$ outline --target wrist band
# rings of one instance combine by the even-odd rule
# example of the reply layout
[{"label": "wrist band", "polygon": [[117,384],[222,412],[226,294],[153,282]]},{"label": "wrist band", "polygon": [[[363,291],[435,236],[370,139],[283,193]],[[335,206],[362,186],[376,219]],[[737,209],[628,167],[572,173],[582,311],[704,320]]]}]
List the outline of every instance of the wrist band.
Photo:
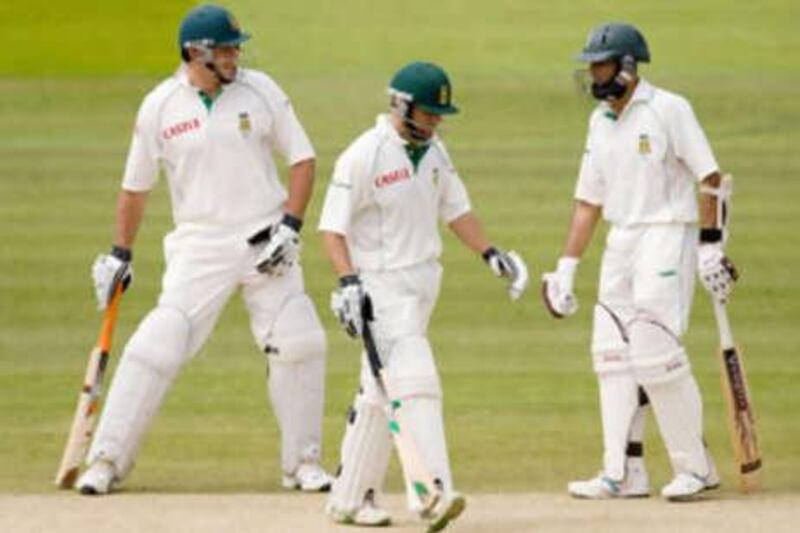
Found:
[{"label": "wrist band", "polygon": [[111,251],[110,255],[122,261],[127,263],[132,261],[132,251],[128,248],[116,245],[112,245]]},{"label": "wrist band", "polygon": [[701,228],[699,234],[699,241],[702,243],[716,243],[721,241],[723,236],[721,229],[717,228]]},{"label": "wrist band", "polygon": [[349,274],[340,277],[339,281],[340,287],[344,287],[356,284],[360,284],[360,280],[357,274]]},{"label": "wrist band", "polygon": [[291,228],[296,232],[299,233],[303,224],[303,220],[288,213],[284,213],[281,223]]}]

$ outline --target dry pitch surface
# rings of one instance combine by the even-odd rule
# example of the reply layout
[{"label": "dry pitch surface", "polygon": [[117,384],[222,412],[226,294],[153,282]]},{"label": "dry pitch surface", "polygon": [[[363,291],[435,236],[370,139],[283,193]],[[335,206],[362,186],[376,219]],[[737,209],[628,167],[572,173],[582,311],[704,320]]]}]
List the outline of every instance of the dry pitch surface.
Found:
[{"label": "dry pitch surface", "polygon": [[[191,532],[289,532],[360,531],[352,527],[334,526],[323,515],[324,495],[298,494],[183,495],[175,494],[123,494],[87,499],[76,494],[0,496],[0,532],[23,532]],[[693,503],[669,504],[655,498],[631,501],[575,501],[563,494],[542,493],[469,495],[466,512],[446,531],[459,532],[637,532],[787,532],[800,530],[800,495],[762,493],[745,497],[728,494]],[[390,495],[386,501],[395,519],[394,527],[383,531],[423,531],[423,527],[404,510],[402,496]]]}]

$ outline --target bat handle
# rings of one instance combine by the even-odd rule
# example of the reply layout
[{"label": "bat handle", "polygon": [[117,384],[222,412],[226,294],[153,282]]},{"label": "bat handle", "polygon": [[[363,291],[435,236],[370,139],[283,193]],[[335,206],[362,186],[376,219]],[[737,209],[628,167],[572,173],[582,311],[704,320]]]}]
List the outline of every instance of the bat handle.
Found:
[{"label": "bat handle", "polygon": [[735,347],[731,328],[726,308],[725,303],[720,302],[716,299],[712,298],[713,307],[719,333],[721,347],[723,350]]}]

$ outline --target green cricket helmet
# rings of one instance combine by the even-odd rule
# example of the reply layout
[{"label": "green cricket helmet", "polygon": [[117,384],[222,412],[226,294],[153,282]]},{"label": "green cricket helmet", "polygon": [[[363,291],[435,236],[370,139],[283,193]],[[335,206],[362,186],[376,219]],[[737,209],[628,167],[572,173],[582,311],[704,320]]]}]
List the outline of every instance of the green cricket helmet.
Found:
[{"label": "green cricket helmet", "polygon": [[188,13],[180,24],[178,44],[181,51],[189,47],[196,47],[208,49],[225,45],[238,45],[248,40],[250,35],[241,31],[240,26],[230,11],[218,6],[207,4],[196,7]]},{"label": "green cricket helmet", "polygon": [[592,29],[581,54],[576,57],[579,61],[592,63],[618,59],[628,56],[637,62],[650,62],[650,55],[647,43],[639,30],[630,24],[620,23],[606,23]]},{"label": "green cricket helmet", "polygon": [[440,66],[426,62],[413,62],[401,68],[392,78],[389,85],[389,92],[391,96],[411,105],[419,107],[423,111],[434,114],[441,115],[458,113],[458,108],[452,104],[452,86],[446,73]]}]

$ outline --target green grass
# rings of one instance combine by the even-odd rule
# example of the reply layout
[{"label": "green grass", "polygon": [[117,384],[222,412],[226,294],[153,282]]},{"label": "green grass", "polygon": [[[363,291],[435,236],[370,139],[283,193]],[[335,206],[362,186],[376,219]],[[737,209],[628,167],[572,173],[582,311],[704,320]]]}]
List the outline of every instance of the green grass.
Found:
[{"label": "green grass", "polygon": [[[690,96],[722,165],[737,176],[731,253],[745,274],[730,307],[735,331],[745,351],[765,461],[765,485],[775,491],[800,489],[798,402],[800,395],[800,288],[796,228],[800,167],[797,94],[800,39],[791,27],[800,14],[797,2],[677,2],[631,6],[626,2],[487,2],[450,0],[438,2],[230,2],[244,28],[255,34],[245,60],[273,74],[290,94],[318,150],[319,183],[309,214],[304,253],[307,283],[330,335],[325,426],[325,464],[335,466],[345,411],[356,385],[356,348],[334,325],[326,305],[334,280],[313,230],[332,164],[338,152],[384,108],[386,79],[405,61],[426,57],[443,63],[451,73],[462,114],[446,123],[448,145],[486,227],[498,244],[521,251],[537,277],[553,265],[562,242],[590,104],[575,94],[571,81],[572,61],[592,24],[609,19],[637,22],[650,42],[654,63],[642,72],[655,83]],[[115,196],[136,109],[143,94],[174,67],[174,30],[187,3],[83,3],[14,2],[0,7],[0,25],[14,47],[0,59],[0,280],[0,492],[48,492],[98,323],[88,276],[90,261],[109,244]],[[595,384],[587,351],[591,310],[601,239],[599,234],[577,277],[582,309],[572,321],[551,322],[537,301],[536,289],[514,306],[481,262],[448,237],[444,256],[445,282],[430,333],[445,386],[446,420],[455,479],[464,491],[560,490],[570,477],[593,473],[601,455]],[[263,358],[252,343],[241,302],[230,304],[209,344],[178,379],[141,452],[139,463],[126,485],[131,491],[275,491],[279,481],[276,427],[265,400]],[[719,386],[714,327],[706,297],[698,292],[688,344],[705,400],[707,437],[728,486],[733,486],[733,467]],[[154,195],[136,247],[136,286],[125,298],[113,357],[157,296],[162,268],[160,237],[171,225],[166,189],[162,186]],[[664,453],[651,419],[647,443],[652,478],[659,484],[669,478]]]}]

